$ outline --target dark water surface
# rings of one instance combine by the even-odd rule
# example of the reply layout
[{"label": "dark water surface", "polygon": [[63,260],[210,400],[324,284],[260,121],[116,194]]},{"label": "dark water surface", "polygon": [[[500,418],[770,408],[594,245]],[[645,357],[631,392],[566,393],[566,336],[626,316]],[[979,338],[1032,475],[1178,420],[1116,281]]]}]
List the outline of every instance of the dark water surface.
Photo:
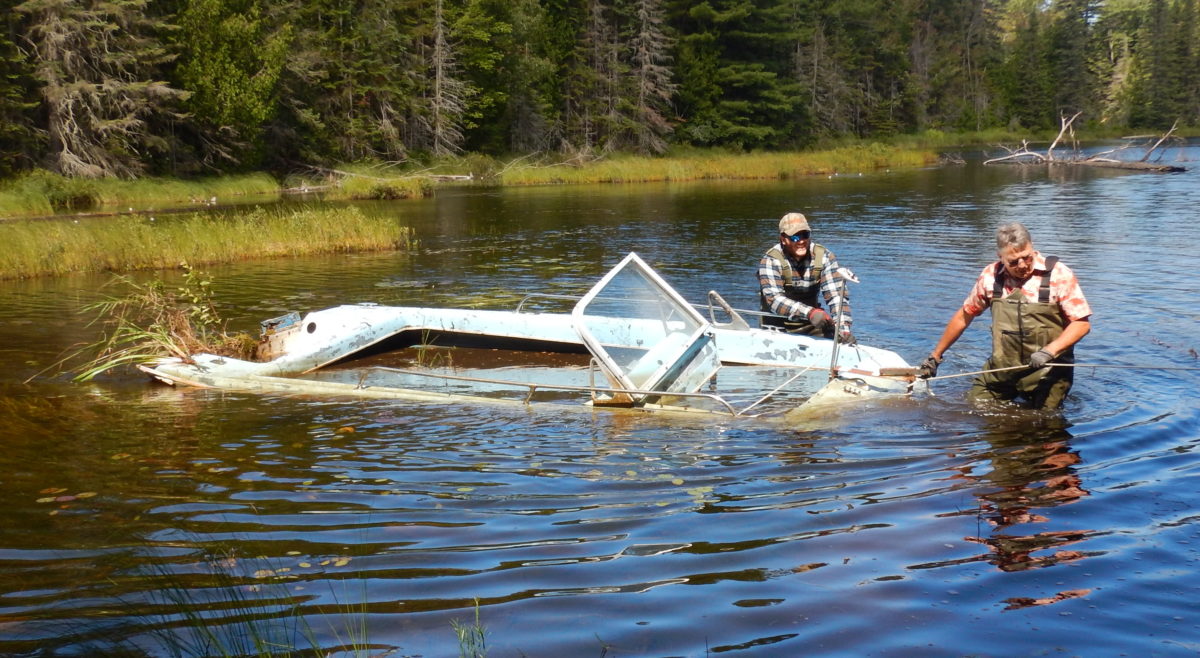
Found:
[{"label": "dark water surface", "polygon": [[[584,410],[565,413],[394,402],[305,399],[170,389],[125,371],[82,386],[47,377],[23,384],[67,347],[96,336],[77,313],[107,277],[0,283],[0,343],[6,366],[0,392],[0,654],[50,656],[262,653],[255,641],[399,656],[455,656],[462,648],[455,629],[482,623],[490,656],[923,655],[1191,655],[1200,650],[1200,468],[1194,463],[1200,436],[1196,370],[1083,368],[1062,415],[974,409],[962,400],[968,379],[944,380],[928,395],[858,407],[806,429],[758,419],[693,419]],[[921,360],[993,251],[993,230],[1004,221],[1026,221],[1043,253],[1058,255],[1076,270],[1094,310],[1093,330],[1077,351],[1081,364],[1197,367],[1200,173],[1194,148],[1175,152],[1192,170],[1176,175],[967,166],[783,182],[608,186],[445,192],[435,200],[364,206],[414,228],[421,244],[413,253],[265,261],[211,269],[221,309],[240,329],[287,310],[307,311],[347,302],[511,308],[524,292],[580,293],[628,251],[637,251],[694,302],[714,288],[738,307],[755,306],[754,267],[785,211],[806,211],[816,235],[862,278],[852,295],[858,339]],[[941,374],[976,370],[989,348],[983,319],[952,350]]]}]

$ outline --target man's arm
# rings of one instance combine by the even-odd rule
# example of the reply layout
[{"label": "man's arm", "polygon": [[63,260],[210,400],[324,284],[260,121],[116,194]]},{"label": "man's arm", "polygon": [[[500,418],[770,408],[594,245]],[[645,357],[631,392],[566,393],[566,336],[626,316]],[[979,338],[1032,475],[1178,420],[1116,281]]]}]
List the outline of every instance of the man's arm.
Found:
[{"label": "man's arm", "polygon": [[1084,337],[1090,332],[1090,316],[1075,320],[1068,323],[1061,334],[1054,340],[1041,348],[1050,354],[1056,356],[1071,347]]},{"label": "man's arm", "polygon": [[969,315],[963,308],[959,308],[950,319],[947,323],[941,336],[931,354],[934,358],[940,362],[944,357],[944,353],[958,340],[973,320],[974,316]]},{"label": "man's arm", "polygon": [[841,311],[843,328],[849,328],[852,323],[852,316],[848,298],[848,291],[846,283],[838,272],[839,264],[831,251],[825,249],[824,264],[820,284],[820,290],[832,317],[836,319]]}]

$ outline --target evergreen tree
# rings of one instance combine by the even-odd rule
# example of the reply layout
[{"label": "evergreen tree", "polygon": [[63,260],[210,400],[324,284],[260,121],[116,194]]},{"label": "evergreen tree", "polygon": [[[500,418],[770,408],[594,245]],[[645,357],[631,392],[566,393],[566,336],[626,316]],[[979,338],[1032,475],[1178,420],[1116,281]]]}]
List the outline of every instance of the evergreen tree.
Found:
[{"label": "evergreen tree", "polygon": [[1055,113],[1071,115],[1081,111],[1087,116],[1094,115],[1096,106],[1093,94],[1096,87],[1088,69],[1089,51],[1089,32],[1094,13],[1091,0],[1058,0],[1047,18],[1049,23],[1045,35],[1045,65],[1050,75],[1051,103]]},{"label": "evergreen tree", "polygon": [[632,145],[635,150],[644,154],[663,152],[666,148],[665,136],[671,132],[672,126],[665,114],[669,109],[676,87],[671,78],[670,57],[671,41],[664,32],[663,10],[658,0],[635,0],[636,13],[628,51],[632,56],[630,76],[633,88]]},{"label": "evergreen tree", "polygon": [[1036,6],[1027,8],[1010,16],[1013,26],[1004,45],[1003,61],[994,69],[993,78],[998,94],[1002,100],[1008,117],[1010,129],[1045,129],[1057,126],[1059,120],[1054,106],[1053,77],[1048,66],[1049,60],[1045,53],[1041,11]]},{"label": "evergreen tree", "polygon": [[0,6],[3,10],[4,21],[0,23],[0,176],[7,176],[32,165],[38,145],[37,134],[32,115],[37,104],[28,62],[16,45],[17,14],[12,11],[15,3],[11,0],[1,0]]},{"label": "evergreen tree", "polygon": [[671,7],[671,20],[679,35],[678,53],[675,58],[680,86],[678,96],[681,113],[686,121],[677,131],[689,142],[704,145],[725,145],[747,148],[777,147],[794,144],[803,139],[800,86],[790,74],[790,47],[794,41],[789,31],[779,27],[787,25],[793,9],[783,0],[765,0],[757,4],[741,0],[712,0],[695,4],[678,0]]},{"label": "evergreen tree", "polygon": [[87,177],[128,177],[142,172],[153,155],[166,149],[169,141],[152,129],[161,118],[162,123],[177,117],[177,105],[187,95],[159,79],[160,67],[171,59],[156,34],[166,29],[166,24],[147,13],[147,0],[28,0],[14,9],[26,17],[25,40],[34,63],[34,75],[41,87],[41,103],[49,139],[46,165],[65,175]]},{"label": "evergreen tree", "polygon": [[197,130],[195,136],[204,164],[211,167],[220,164],[239,164],[247,154],[253,156],[248,164],[257,163],[257,151],[261,150],[260,135],[277,110],[277,88],[290,43],[290,25],[274,29],[263,16],[259,0],[187,0],[178,17],[179,30],[175,39],[180,53],[176,75],[180,87],[190,93],[185,105]]},{"label": "evergreen tree", "polygon": [[516,152],[536,152],[550,149],[555,141],[557,124],[554,120],[553,102],[557,95],[552,39],[547,28],[549,17],[537,0],[516,0],[513,6],[512,20],[514,48],[508,59],[506,82],[508,92],[504,115],[509,147]]},{"label": "evergreen tree", "polygon": [[1113,125],[1129,125],[1132,97],[1135,90],[1134,78],[1137,49],[1137,35],[1146,16],[1145,0],[1126,0],[1107,4],[1103,13],[1095,23],[1093,30],[1093,49],[1090,62],[1093,75],[1096,81],[1100,121]]}]

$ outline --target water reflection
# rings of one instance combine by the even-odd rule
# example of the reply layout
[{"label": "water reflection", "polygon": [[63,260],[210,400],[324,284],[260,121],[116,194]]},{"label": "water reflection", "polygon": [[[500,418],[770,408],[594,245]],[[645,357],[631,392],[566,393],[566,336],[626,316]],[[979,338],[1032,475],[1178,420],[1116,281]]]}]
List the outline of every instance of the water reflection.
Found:
[{"label": "water reflection", "polygon": [[1052,566],[1061,562],[1082,559],[1086,554],[1066,547],[1085,541],[1094,530],[1033,530],[1051,523],[1049,516],[1052,509],[1077,502],[1090,493],[1083,487],[1078,471],[1081,461],[1079,453],[1070,447],[1071,435],[1065,426],[1065,421],[1056,417],[1030,432],[1013,432],[1010,417],[1001,422],[995,420],[981,437],[987,442],[990,470],[982,475],[973,475],[965,468],[963,475],[975,484],[980,503],[976,513],[993,531],[987,534],[967,539],[987,546],[992,551],[988,560],[1005,572]]},{"label": "water reflection", "polygon": [[[0,654],[75,657],[107,648],[126,655],[170,655],[153,637],[163,629],[185,636],[194,623],[158,593],[174,590],[201,604],[214,625],[245,634],[249,622],[309,624],[329,652],[346,642],[327,628],[363,627],[378,654],[444,656],[458,652],[452,621],[471,622],[477,600],[491,655],[791,655],[1004,654],[1150,652],[1191,645],[1200,527],[1194,475],[1199,440],[1195,373],[1088,369],[1081,373],[1061,417],[1048,418],[1014,409],[977,410],[962,400],[968,380],[948,380],[930,394],[844,410],[806,427],[749,419],[683,419],[592,411],[555,412],[259,396],[152,387],[140,375],[115,374],[85,387],[58,381],[19,384],[72,344],[92,339],[75,314],[105,277],[0,285],[0,335],[11,365],[0,395]],[[246,330],[279,313],[361,301],[414,305],[504,305],[517,292],[581,292],[629,250],[638,251],[693,301],[714,288],[738,307],[755,306],[753,266],[782,209],[803,208],[864,282],[855,291],[862,341],[918,358],[926,353],[970,278],[993,253],[984,237],[1005,220],[1027,221],[1045,248],[1072,263],[1092,298],[1097,326],[1082,346],[1081,362],[1195,364],[1194,269],[1199,267],[1196,172],[1173,178],[1102,173],[1053,179],[1032,170],[966,167],[833,180],[458,192],[415,203],[369,205],[418,230],[421,248],[411,253],[287,259],[214,268],[219,304]],[[1133,262],[1166,263],[1139,312],[1128,312],[1129,267],[1111,267],[1114,244]],[[984,331],[965,338],[944,372],[974,371],[990,347]]]}]

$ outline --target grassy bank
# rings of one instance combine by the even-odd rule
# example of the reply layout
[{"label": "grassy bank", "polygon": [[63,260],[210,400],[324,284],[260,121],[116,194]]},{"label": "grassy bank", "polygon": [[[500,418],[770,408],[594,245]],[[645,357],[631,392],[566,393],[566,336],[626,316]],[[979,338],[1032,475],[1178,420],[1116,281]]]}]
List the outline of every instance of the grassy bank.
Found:
[{"label": "grassy bank", "polygon": [[177,267],[182,262],[199,265],[256,258],[405,248],[411,246],[411,229],[397,226],[394,219],[371,217],[354,207],[286,208],[278,207],[227,216],[199,213],[162,216],[124,216],[84,221],[62,220],[26,220],[0,223],[0,243],[6,246],[0,253],[0,278],[10,279],[93,271],[124,271]]},{"label": "grassy bank", "polygon": [[619,156],[584,163],[534,164],[518,164],[507,167],[498,174],[498,182],[504,185],[524,185],[578,183],[612,183],[725,179],[782,179],[821,174],[870,172],[877,169],[923,166],[936,162],[938,154],[922,149],[900,148],[879,144],[841,146],[822,151],[733,154],[707,151],[681,154],[663,158]]},{"label": "grassy bank", "polygon": [[123,212],[176,207],[207,205],[225,200],[252,197],[278,198],[280,191],[278,182],[268,174],[263,173],[192,180],[161,178],[145,178],[134,180],[68,178],[43,171],[37,171],[0,183],[0,218],[40,217],[61,214],[102,211]]}]

